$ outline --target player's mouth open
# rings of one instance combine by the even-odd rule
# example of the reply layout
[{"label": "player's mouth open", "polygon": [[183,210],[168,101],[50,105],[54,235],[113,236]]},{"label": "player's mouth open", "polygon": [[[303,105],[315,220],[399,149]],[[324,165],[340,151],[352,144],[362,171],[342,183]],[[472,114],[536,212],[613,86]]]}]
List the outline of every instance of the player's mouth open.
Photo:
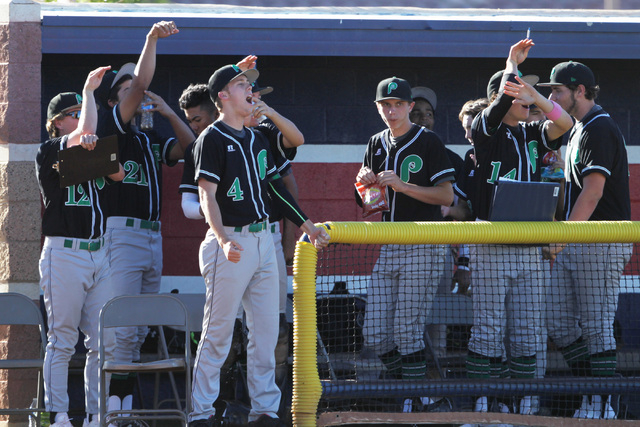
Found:
[{"label": "player's mouth open", "polygon": [[247,96],[246,100],[249,104],[253,105],[254,104],[253,99],[253,97],[251,96]]}]

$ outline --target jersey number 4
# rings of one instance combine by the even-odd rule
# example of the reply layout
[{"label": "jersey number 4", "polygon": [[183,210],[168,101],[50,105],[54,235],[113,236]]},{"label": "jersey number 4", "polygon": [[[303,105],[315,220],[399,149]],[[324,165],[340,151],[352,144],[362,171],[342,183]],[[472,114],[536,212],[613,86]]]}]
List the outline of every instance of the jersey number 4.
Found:
[{"label": "jersey number 4", "polygon": [[236,177],[233,183],[227,193],[227,196],[231,198],[235,202],[244,200],[243,193],[241,189],[240,182],[238,177]]}]

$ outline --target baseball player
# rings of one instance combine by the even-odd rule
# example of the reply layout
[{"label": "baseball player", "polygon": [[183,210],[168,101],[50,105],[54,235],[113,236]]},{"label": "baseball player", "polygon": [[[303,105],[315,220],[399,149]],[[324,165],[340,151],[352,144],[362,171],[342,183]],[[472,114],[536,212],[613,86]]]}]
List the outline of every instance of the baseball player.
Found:
[{"label": "baseball player", "polygon": [[[184,149],[194,139],[191,130],[160,97],[146,90],[152,80],[155,69],[155,53],[157,40],[176,34],[178,30],[173,22],[163,21],[153,25],[146,37],[146,41],[137,65],[127,63],[117,72],[108,72],[102,82],[98,98],[104,108],[99,120],[99,136],[117,134],[120,157],[127,175],[120,184],[112,186],[107,193],[109,212],[106,236],[110,244],[109,253],[112,270],[112,281],[116,295],[129,295],[155,293],[159,292],[162,270],[162,239],[160,230],[162,163],[172,166],[183,156]],[[145,93],[152,99],[152,111],[157,111],[169,121],[178,139],[161,137],[153,131],[141,132],[131,122],[138,111]],[[116,349],[113,357],[119,362],[129,362],[140,359],[139,351],[146,335],[146,328],[116,328]],[[111,380],[107,410],[132,409],[134,376],[114,374]]]},{"label": "baseball player", "polygon": [[[82,96],[72,92],[62,93],[53,98],[48,107],[48,130],[53,138],[41,144],[36,159],[36,173],[44,205],[42,228],[45,239],[39,263],[40,278],[49,329],[44,365],[45,407],[49,413],[52,427],[72,427],[68,414],[69,400],[67,389],[68,367],[78,339],[78,327],[84,333],[87,352],[84,377],[85,405],[87,414],[83,426],[98,426],[98,354],[98,320],[100,308],[113,296],[105,238],[105,215],[104,192],[107,181],[102,178],[60,189],[60,176],[58,170],[58,152],[79,145],[91,150],[95,147],[97,112],[93,93],[109,67],[101,67],[91,72],[85,83]],[[112,357],[114,336],[106,334],[105,355]],[[108,177],[112,180],[122,180],[125,172],[121,167],[119,172]]]},{"label": "baseball player", "polygon": [[250,426],[281,426],[285,424],[276,416],[280,400],[280,392],[275,383],[275,364],[274,351],[278,334],[278,274],[273,241],[268,229],[270,212],[267,192],[271,195],[273,202],[281,204],[286,216],[302,229],[317,247],[327,246],[329,237],[323,229],[315,227],[301,211],[278,177],[268,143],[262,134],[242,126],[245,119],[254,112],[252,85],[259,73],[254,68],[243,71],[235,65],[227,65],[215,71],[209,81],[209,94],[221,113],[219,120],[205,130],[197,139],[193,150],[202,209],[210,228],[200,248],[200,267],[207,289],[202,335],[195,361],[190,426],[208,426],[216,411],[212,405],[219,393],[220,368],[227,357],[238,307],[241,302],[245,311],[249,330],[249,343],[247,349],[247,369],[249,393],[251,397]]},{"label": "baseball player", "polygon": [[[370,138],[356,181],[366,185],[378,184],[387,188],[390,210],[382,214],[382,221],[429,221],[442,220],[440,205],[450,205],[453,200],[452,182],[455,173],[442,143],[436,134],[423,127],[410,123],[409,114],[414,105],[409,84],[405,79],[394,77],[382,80],[377,87],[375,102],[379,113],[388,128]],[[386,245],[380,248],[380,254],[372,273],[367,292],[367,305],[363,330],[365,345],[373,350],[384,364],[387,378],[424,379],[426,374],[425,344],[423,337],[427,315],[436,292],[444,263],[445,245]],[[408,398],[404,400],[403,411],[428,410],[436,401],[428,397],[418,399]]]},{"label": "baseball player", "polygon": [[[471,127],[477,165],[475,171],[475,202],[474,211],[479,221],[488,219],[494,184],[500,177],[521,181],[540,181],[541,157],[545,150],[557,148],[561,142],[561,136],[571,128],[572,122],[568,114],[556,104],[544,98],[523,78],[518,77],[518,67],[526,58],[534,42],[526,38],[511,46],[505,69],[493,75],[487,89],[491,104],[474,119]],[[506,316],[510,313],[514,322],[509,322],[510,376],[517,378],[534,378],[537,346],[536,334],[539,327],[541,281],[540,274],[540,258],[535,247],[501,245],[472,245],[471,252],[474,274],[473,297],[474,319],[466,365],[469,378],[502,377]],[[528,114],[528,106],[534,103],[539,106],[550,120],[525,124]],[[491,406],[487,396],[479,396],[473,409],[477,412],[487,412]],[[531,414],[531,396],[524,396],[519,400],[518,409],[521,414]],[[498,400],[494,409],[504,413],[509,411],[509,405]]]},{"label": "baseball player", "polygon": [[[613,324],[617,306],[621,274],[632,253],[632,244],[558,244],[551,247],[547,257],[557,256],[552,272],[552,283],[547,296],[547,324],[549,335],[560,349],[575,376],[611,377],[615,374],[617,353],[613,330]],[[615,122],[595,101],[599,91],[593,72],[586,65],[576,62],[562,62],[553,68],[549,82],[540,86],[551,86],[550,100],[559,104],[577,120],[571,133],[565,157],[565,170],[566,186],[564,204],[564,218],[569,221],[608,220],[630,220],[629,176],[627,152],[624,138]],[[573,415],[579,418],[616,418],[615,403],[610,395],[583,396],[580,408]]]}]

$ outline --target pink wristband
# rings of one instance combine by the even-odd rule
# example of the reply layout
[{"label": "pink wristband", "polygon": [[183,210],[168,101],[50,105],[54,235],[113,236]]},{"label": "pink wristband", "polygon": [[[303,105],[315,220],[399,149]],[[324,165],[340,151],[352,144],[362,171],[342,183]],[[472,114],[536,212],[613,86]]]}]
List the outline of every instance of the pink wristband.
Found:
[{"label": "pink wristband", "polygon": [[558,119],[562,116],[563,111],[559,104],[554,101],[551,101],[553,105],[553,108],[551,112],[547,113],[545,113],[546,116],[549,120],[554,121]]}]

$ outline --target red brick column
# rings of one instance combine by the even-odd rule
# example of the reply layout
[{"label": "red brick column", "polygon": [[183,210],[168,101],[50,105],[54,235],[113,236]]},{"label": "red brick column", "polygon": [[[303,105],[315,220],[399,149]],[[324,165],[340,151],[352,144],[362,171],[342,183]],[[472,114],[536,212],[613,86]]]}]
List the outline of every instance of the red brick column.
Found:
[{"label": "red brick column", "polygon": [[[29,0],[0,0],[0,292],[20,292],[36,300],[39,296],[38,275],[38,262],[40,247],[40,199],[34,172],[34,160],[40,137],[41,38],[40,5]],[[0,408],[28,407],[35,396],[36,373],[14,371],[0,371]],[[38,335],[30,329],[0,326],[0,358],[35,358],[38,353]],[[8,425],[25,426],[25,418],[13,417]]]}]

